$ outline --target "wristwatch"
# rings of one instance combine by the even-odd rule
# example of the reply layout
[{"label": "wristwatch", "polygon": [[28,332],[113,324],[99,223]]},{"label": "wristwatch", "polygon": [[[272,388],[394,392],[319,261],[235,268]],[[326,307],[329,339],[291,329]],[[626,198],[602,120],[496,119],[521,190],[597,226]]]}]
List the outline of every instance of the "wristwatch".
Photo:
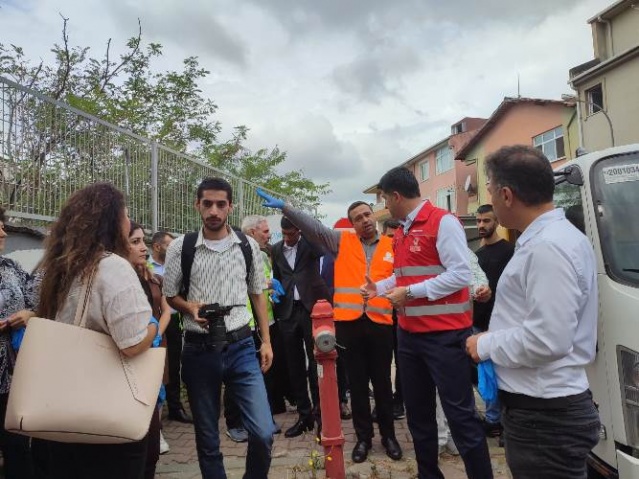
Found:
[{"label": "wristwatch", "polygon": [[410,286],[407,286],[406,288],[406,292],[405,294],[406,300],[411,300],[415,299],[415,298],[411,290]]}]

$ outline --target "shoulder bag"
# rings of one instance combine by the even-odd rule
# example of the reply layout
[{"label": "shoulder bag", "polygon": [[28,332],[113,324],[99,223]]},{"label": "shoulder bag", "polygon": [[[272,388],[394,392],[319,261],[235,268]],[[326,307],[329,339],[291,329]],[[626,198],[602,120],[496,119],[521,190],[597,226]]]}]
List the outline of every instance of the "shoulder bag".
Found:
[{"label": "shoulder bag", "polygon": [[10,432],[52,441],[72,443],[113,444],[139,441],[148,433],[152,413],[156,413],[156,403],[164,369],[165,348],[150,349],[132,358],[125,358],[109,335],[86,329],[87,310],[95,271],[87,283],[83,285],[73,325],[36,317],[30,319],[16,362],[6,411],[5,428]]}]

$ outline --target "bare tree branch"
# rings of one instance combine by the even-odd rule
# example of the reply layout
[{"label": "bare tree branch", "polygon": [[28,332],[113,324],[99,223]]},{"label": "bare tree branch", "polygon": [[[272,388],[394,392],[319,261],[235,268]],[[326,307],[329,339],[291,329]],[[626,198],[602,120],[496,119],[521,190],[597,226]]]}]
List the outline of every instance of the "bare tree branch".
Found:
[{"label": "bare tree branch", "polygon": [[70,56],[68,44],[68,40],[67,25],[69,19],[65,17],[60,13],[60,15],[63,20],[63,36],[62,34],[64,45],[64,61],[62,66],[63,70],[62,79],[59,87],[56,91],[53,96],[54,99],[59,100],[66,88],[68,79],[70,74],[71,67],[70,62]]},{"label": "bare tree branch", "polygon": [[[131,62],[131,61],[140,49],[142,32],[141,21],[138,17],[138,34],[136,38],[135,47],[132,52],[127,55],[123,57],[122,61],[108,76],[106,70],[100,90],[103,93],[108,83],[113,78],[118,74],[121,69]],[[108,66],[109,50],[107,47],[107,64]],[[109,39],[109,46],[112,39]]]}]

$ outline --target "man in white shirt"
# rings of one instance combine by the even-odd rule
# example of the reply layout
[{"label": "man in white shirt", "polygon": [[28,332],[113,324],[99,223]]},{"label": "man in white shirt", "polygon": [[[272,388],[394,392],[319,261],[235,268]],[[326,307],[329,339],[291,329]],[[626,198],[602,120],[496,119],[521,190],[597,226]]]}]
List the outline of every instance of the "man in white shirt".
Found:
[{"label": "man in white shirt", "polygon": [[590,391],[584,367],[595,359],[597,323],[597,289],[594,253],[586,237],[566,219],[563,210],[553,206],[554,178],[549,161],[540,151],[527,146],[503,147],[486,159],[487,183],[495,214],[503,226],[520,231],[514,255],[501,275],[488,332],[469,337],[466,349],[475,361],[491,359],[495,365],[500,392],[507,462],[515,479],[540,478],[586,478],[586,456],[598,441],[600,422]]}]

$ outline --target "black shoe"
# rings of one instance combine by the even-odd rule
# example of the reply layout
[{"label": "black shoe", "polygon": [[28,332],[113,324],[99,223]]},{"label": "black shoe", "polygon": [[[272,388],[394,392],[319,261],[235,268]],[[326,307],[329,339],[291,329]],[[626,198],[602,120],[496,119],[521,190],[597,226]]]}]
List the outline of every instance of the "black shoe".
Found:
[{"label": "black shoe", "polygon": [[399,403],[397,403],[393,405],[393,416],[395,420],[400,420],[405,418],[406,417],[405,410],[403,404]]},{"label": "black shoe", "polygon": [[387,456],[393,460],[400,460],[402,457],[402,450],[399,444],[395,438],[382,438],[382,444],[385,449]]},{"label": "black shoe", "polygon": [[341,402],[340,405],[340,418],[343,420],[347,420],[352,418],[352,413],[347,403],[345,402]]},{"label": "black shoe", "polygon": [[500,422],[495,422],[497,423],[490,422],[483,418],[482,422],[486,437],[498,437],[503,433],[503,428]]},{"label": "black shoe", "polygon": [[284,434],[286,438],[291,438],[299,436],[303,434],[304,432],[313,430],[315,422],[314,418],[311,416],[304,418],[300,417],[296,423],[290,428],[286,430]]},{"label": "black shoe", "polygon": [[183,408],[175,410],[170,410],[168,414],[168,419],[174,421],[191,424],[193,423],[193,419],[186,413]]},{"label": "black shoe", "polygon": [[368,457],[368,453],[372,446],[370,441],[358,440],[352,452],[352,459],[354,463],[361,463],[365,461]]}]

